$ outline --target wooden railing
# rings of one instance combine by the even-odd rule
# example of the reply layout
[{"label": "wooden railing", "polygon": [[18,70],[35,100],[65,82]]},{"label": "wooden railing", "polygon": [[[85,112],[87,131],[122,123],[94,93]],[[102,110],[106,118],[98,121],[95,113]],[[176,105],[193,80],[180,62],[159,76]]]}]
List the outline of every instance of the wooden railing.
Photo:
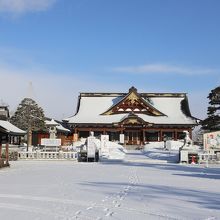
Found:
[{"label": "wooden railing", "polygon": [[18,152],[18,159],[31,159],[48,160],[77,160],[77,152]]}]

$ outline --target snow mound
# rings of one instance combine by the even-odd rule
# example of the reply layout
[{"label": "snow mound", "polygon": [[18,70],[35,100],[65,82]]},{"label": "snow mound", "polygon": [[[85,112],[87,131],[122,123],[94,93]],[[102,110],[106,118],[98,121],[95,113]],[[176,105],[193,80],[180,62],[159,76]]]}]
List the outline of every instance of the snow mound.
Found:
[{"label": "snow mound", "polygon": [[144,153],[147,157],[151,159],[164,161],[171,162],[178,162],[179,160],[179,146],[180,148],[183,144],[182,141],[180,145],[180,143],[174,143],[178,141],[169,141],[171,142],[169,146],[169,149],[167,145],[167,149],[164,149],[164,142],[150,142],[144,146]]},{"label": "snow mound", "polygon": [[[183,146],[184,142],[182,141],[177,141],[170,140],[166,141],[166,148],[169,150],[179,150],[179,148]],[[164,143],[163,141],[161,142],[150,142],[147,144],[146,144],[144,148],[147,149],[161,148],[162,150],[164,147]]]},{"label": "snow mound", "polygon": [[175,150],[169,151],[170,150],[165,150],[161,148],[152,148],[148,149],[144,149],[144,152],[145,156],[146,156],[151,159],[156,160],[171,162],[176,163],[179,161],[179,151]]},{"label": "snow mound", "polygon": [[[95,143],[97,149],[99,150],[100,160],[122,160],[125,158],[125,154],[127,153],[126,149],[121,145],[115,142],[107,141],[102,145],[100,139],[96,138],[92,141]],[[81,140],[74,142],[72,147],[71,145],[71,149],[73,150],[79,148],[83,148],[83,150],[86,150],[86,143],[87,145],[86,139],[81,139]]]},{"label": "snow mound", "polygon": [[184,141],[178,141],[168,140],[166,143],[166,148],[169,150],[180,150],[178,149],[184,145]]},{"label": "snow mound", "polygon": [[[170,140],[166,142],[166,150],[164,147],[164,142],[150,142],[144,146],[144,150],[143,151],[146,156],[151,159],[160,160],[170,162],[178,162],[179,160],[179,150],[184,144],[184,142],[182,141],[176,141]],[[192,144],[191,148],[199,152],[201,150],[200,147],[201,146],[193,145]]]},{"label": "snow mound", "polygon": [[123,160],[125,157],[126,152],[125,148],[121,145],[115,142],[107,141],[106,140],[104,147],[101,148],[101,153],[100,158],[101,160],[105,159],[112,160]]}]

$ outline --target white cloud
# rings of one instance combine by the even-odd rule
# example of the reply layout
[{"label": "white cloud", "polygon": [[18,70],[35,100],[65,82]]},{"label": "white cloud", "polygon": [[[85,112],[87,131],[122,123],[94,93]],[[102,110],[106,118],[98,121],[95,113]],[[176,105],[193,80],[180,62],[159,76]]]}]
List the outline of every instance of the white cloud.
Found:
[{"label": "white cloud", "polygon": [[8,12],[14,14],[23,14],[29,12],[38,11],[42,11],[46,10],[53,5],[56,1],[57,0],[0,0],[0,12]]},{"label": "white cloud", "polygon": [[[59,75],[54,74],[48,71],[41,70],[34,71],[33,69],[29,70],[17,70],[4,67],[0,65],[0,103],[2,101],[10,105],[10,111],[14,112],[22,99],[31,95],[34,100],[43,108],[47,117],[51,117],[60,120],[71,116],[75,113],[78,100],[78,96],[80,92],[125,92],[129,89],[128,85],[111,84],[89,80],[85,77],[81,77],[80,74],[74,74],[70,75],[63,73]],[[199,118],[204,119],[207,111],[207,95],[209,91],[204,89],[201,91],[191,91],[189,94],[189,102],[192,115]],[[142,92],[147,92],[151,91],[160,92],[164,89],[160,88],[146,88],[142,88],[136,85],[138,90]],[[30,94],[29,87],[31,81],[33,85],[33,93]]]},{"label": "white cloud", "polygon": [[[108,92],[118,90],[119,86],[115,84],[113,85],[108,85],[102,82],[98,82],[94,80],[88,79],[88,76],[83,76],[83,74],[77,73],[68,74],[63,72],[59,74],[55,73],[42,69],[32,67],[29,69],[23,69],[13,68],[6,65],[0,64],[0,106],[2,102],[7,103],[11,112],[15,112],[18,106],[22,99],[26,97],[31,97],[37,102],[39,106],[43,108],[46,116],[60,120],[71,116],[75,113],[78,100],[78,96],[80,92]],[[33,91],[30,95],[29,86],[30,82],[32,82],[33,87]]]},{"label": "white cloud", "polygon": [[[0,48],[0,104],[2,99],[2,101],[9,104],[11,111],[15,111],[21,100],[29,95],[28,89],[29,85],[29,82],[32,82],[34,91],[33,94],[33,98],[44,110],[46,116],[61,119],[71,116],[75,113],[79,92],[127,92],[131,86],[135,86],[139,92],[182,92],[173,90],[165,84],[158,86],[158,84],[147,84],[136,81],[134,77],[129,80],[124,80],[123,83],[119,80],[112,82],[108,81],[104,76],[99,79],[88,73],[84,74],[75,72],[68,73],[62,72],[59,74],[47,69],[33,58],[35,57],[24,51],[11,48]],[[206,98],[209,92],[203,88],[202,91],[196,92],[194,88],[188,93],[190,94],[189,100],[192,113],[195,117],[203,118],[207,108],[207,102]]]},{"label": "white cloud", "polygon": [[220,70],[216,69],[206,68],[186,67],[182,66],[165,64],[146,64],[148,65],[131,66],[123,67],[119,67],[113,68],[113,71],[116,72],[128,73],[139,74],[151,74],[155,73],[166,74],[171,74],[190,75],[194,75],[211,74],[215,74],[220,72]]}]

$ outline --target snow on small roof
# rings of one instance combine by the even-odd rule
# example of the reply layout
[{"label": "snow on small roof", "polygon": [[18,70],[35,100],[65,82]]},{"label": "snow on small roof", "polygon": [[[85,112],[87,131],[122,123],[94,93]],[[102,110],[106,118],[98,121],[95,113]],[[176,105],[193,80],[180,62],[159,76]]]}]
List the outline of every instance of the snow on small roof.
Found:
[{"label": "snow on small roof", "polygon": [[57,126],[56,125],[57,130],[65,132],[72,132],[70,130],[64,127],[60,124]]},{"label": "snow on small roof", "polygon": [[4,129],[6,133],[14,135],[25,135],[26,133],[26,132],[20,129],[9,122],[8,121],[0,120],[0,127]]},{"label": "snow on small roof", "polygon": [[[124,117],[128,114],[126,113],[107,115],[100,115],[104,112],[110,107],[114,105],[117,100],[118,103],[119,95],[114,95],[116,96],[111,95],[95,96],[83,94],[79,99],[80,103],[78,112],[72,117],[70,117],[68,121],[70,124],[99,123],[105,124],[114,123],[121,121],[123,117]],[[186,94],[172,95],[173,94],[165,96],[166,95],[151,96],[150,98],[153,106],[164,114],[166,116],[152,116],[144,114],[137,113],[136,115],[141,118],[145,121],[150,123],[159,124],[186,124],[191,125],[196,123],[195,119],[183,113],[182,106],[181,102],[186,98]],[[120,97],[123,98],[123,96]]]},{"label": "snow on small roof", "polygon": [[46,120],[45,122],[46,126],[56,126],[57,130],[65,132],[72,132],[70,130],[64,127],[59,123],[57,122],[53,119],[49,120]]},{"label": "snow on small roof", "polygon": [[56,126],[60,124],[58,123],[53,119],[49,120],[51,121],[47,120],[45,122],[46,126]]}]

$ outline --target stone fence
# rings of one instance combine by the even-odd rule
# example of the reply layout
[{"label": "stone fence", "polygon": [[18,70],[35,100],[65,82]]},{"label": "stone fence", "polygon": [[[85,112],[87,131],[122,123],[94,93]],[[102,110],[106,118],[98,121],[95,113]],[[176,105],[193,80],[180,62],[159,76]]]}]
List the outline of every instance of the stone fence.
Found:
[{"label": "stone fence", "polygon": [[37,152],[18,152],[18,159],[26,159],[30,160],[34,159],[39,160],[77,160],[77,152],[39,152],[35,151]]},{"label": "stone fence", "polygon": [[199,164],[202,163],[220,163],[220,155],[218,152],[217,154],[211,153],[200,153],[199,155],[198,153],[199,160]]}]

